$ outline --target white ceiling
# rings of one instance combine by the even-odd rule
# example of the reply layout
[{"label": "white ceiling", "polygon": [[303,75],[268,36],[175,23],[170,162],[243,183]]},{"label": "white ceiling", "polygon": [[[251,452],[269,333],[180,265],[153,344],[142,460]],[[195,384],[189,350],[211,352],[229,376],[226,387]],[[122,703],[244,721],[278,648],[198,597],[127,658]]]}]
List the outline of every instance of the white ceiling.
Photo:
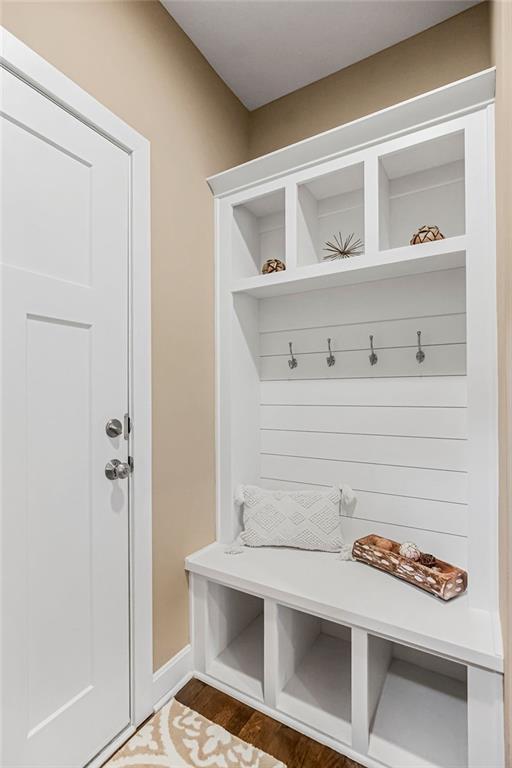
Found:
[{"label": "white ceiling", "polygon": [[225,82],[247,107],[251,110],[347,66],[434,25],[476,4],[480,0],[162,0],[163,4]]}]

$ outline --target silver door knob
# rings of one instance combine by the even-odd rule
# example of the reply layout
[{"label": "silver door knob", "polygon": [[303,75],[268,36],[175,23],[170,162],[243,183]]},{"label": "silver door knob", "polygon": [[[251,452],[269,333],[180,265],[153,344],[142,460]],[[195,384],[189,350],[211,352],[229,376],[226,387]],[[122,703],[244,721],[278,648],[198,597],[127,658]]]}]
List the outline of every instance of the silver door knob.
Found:
[{"label": "silver door knob", "polygon": [[117,467],[117,475],[119,479],[126,479],[129,475],[131,470],[130,465],[126,462],[124,462],[120,461]]},{"label": "silver door knob", "polygon": [[129,463],[121,461],[117,459],[113,459],[106,463],[105,470],[105,475],[108,479],[112,480],[121,479],[126,479],[129,475],[131,471],[131,467]]},{"label": "silver door knob", "polygon": [[120,420],[116,418],[113,418],[108,421],[105,427],[106,434],[112,438],[117,437],[121,435],[123,431],[123,426]]}]

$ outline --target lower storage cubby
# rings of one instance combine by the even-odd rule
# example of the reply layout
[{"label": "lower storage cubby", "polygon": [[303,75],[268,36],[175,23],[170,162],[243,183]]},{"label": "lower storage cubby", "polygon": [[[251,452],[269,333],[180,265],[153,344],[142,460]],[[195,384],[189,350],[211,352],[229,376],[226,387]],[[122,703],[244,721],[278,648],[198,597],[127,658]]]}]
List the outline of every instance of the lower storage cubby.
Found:
[{"label": "lower storage cubby", "polygon": [[468,763],[467,750],[468,739],[467,694],[467,668],[463,665],[379,638],[369,636],[368,681],[370,730],[369,755],[395,768],[466,768]]},{"label": "lower storage cubby", "polygon": [[351,633],[349,628],[286,607],[280,606],[278,610],[278,655],[277,672],[278,678],[277,709],[305,724],[341,742],[350,744],[351,738]]},{"label": "lower storage cubby", "polygon": [[264,604],[261,598],[229,588],[213,582],[208,582],[208,636],[206,642],[207,649],[205,663],[206,672],[213,677],[263,702],[264,658]]}]

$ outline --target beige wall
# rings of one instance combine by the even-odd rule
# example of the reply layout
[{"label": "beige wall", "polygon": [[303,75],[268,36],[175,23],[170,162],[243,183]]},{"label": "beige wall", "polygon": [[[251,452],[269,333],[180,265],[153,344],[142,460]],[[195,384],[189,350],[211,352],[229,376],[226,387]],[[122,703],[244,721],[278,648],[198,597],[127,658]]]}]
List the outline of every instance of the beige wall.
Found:
[{"label": "beige wall", "polygon": [[499,382],[500,496],[500,583],[501,610],[505,649],[505,678],[508,766],[512,766],[512,610],[511,606],[512,596],[512,409],[512,228],[510,224],[512,209],[512,48],[512,4],[508,0],[491,3],[491,34],[493,59],[497,68],[496,119],[496,154],[499,159],[496,168],[497,214],[497,274]]},{"label": "beige wall", "polygon": [[252,112],[250,127],[250,156],[256,157],[279,148],[420,94],[491,66],[489,38],[489,8],[487,3],[482,3],[432,28]]},{"label": "beige wall", "polygon": [[154,664],[157,669],[188,642],[187,586],[183,566],[184,556],[214,539],[214,405],[213,350],[213,212],[211,195],[204,180],[207,176],[247,159],[248,114],[158,2],[4,3],[2,24],[151,141],[153,340],[154,648]]}]

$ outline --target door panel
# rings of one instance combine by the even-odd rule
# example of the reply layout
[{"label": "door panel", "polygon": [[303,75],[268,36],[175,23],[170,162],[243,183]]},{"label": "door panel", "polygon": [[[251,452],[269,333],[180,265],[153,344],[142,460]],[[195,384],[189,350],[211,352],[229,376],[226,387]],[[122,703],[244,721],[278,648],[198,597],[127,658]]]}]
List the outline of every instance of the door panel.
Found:
[{"label": "door panel", "polygon": [[[26,325],[27,460],[31,470],[28,485],[27,508],[28,658],[30,716],[29,729],[34,729],[63,705],[88,692],[92,683],[93,659],[91,637],[92,626],[90,569],[92,525],[90,483],[91,474],[90,393],[91,326],[46,318],[29,316]],[[68,456],[80,471],[70,471]],[[52,435],[52,450],[47,450],[48,435]]]},{"label": "door panel", "polygon": [[106,480],[103,467],[112,458],[127,461],[127,440],[107,437],[104,427],[109,418],[122,417],[128,406],[128,241],[129,159],[127,154],[10,73],[1,70],[2,236],[1,297],[2,340],[2,606],[3,628],[2,669],[3,754],[0,763],[6,766],[47,768],[82,767],[130,722],[129,676],[128,480]]},{"label": "door panel", "polygon": [[[90,218],[91,170],[90,164],[68,152],[63,146],[57,146],[30,131],[28,126],[19,125],[5,120],[3,124],[3,141],[8,149],[3,156],[3,171],[7,184],[15,178],[17,194],[12,194],[12,182],[4,201],[4,234],[11,247],[5,254],[5,263],[58,278],[84,284],[90,284],[90,252],[91,222]],[[33,247],[33,238],[37,238],[38,248]]]}]

